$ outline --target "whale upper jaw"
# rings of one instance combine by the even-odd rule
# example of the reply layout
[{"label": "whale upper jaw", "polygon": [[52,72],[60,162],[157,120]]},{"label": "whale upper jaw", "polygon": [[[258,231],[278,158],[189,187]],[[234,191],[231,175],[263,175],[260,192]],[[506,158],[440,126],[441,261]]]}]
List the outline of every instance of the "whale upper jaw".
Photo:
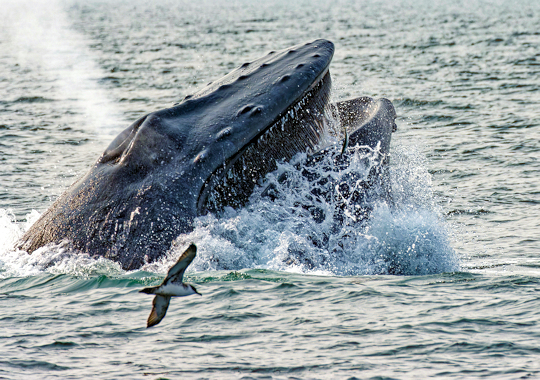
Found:
[{"label": "whale upper jaw", "polygon": [[237,69],[171,108],[151,113],[136,122],[117,137],[106,150],[96,164],[110,170],[112,177],[123,176],[139,177],[140,184],[158,182],[182,195],[185,212],[192,217],[226,206],[238,207],[246,202],[257,181],[276,168],[275,160],[290,159],[297,153],[312,150],[317,146],[324,128],[324,110],[329,100],[331,81],[328,69],[334,50],[333,43],[325,40],[317,40],[269,54],[255,61],[244,63]]}]

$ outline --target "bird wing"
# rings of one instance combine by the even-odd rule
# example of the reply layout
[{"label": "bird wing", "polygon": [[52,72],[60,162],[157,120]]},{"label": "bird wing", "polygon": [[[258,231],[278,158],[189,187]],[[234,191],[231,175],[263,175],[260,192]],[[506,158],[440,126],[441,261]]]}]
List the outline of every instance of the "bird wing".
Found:
[{"label": "bird wing", "polygon": [[196,245],[192,243],[187,249],[180,257],[176,263],[176,264],[172,266],[169,270],[166,278],[163,283],[164,284],[171,282],[175,283],[182,282],[184,273],[186,269],[196,256],[196,249],[197,251]]},{"label": "bird wing", "polygon": [[158,324],[165,316],[170,302],[171,296],[164,296],[158,295],[154,297],[152,310],[148,318],[147,323],[147,328],[151,327]]}]

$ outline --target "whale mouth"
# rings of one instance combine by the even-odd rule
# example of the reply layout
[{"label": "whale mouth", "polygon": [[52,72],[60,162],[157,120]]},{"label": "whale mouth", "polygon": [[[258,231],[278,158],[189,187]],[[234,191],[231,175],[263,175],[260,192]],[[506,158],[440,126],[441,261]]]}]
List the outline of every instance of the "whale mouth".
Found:
[{"label": "whale mouth", "polygon": [[324,120],[325,108],[329,102],[331,86],[331,78],[328,68],[300,98],[294,102],[271,123],[214,171],[207,179],[201,189],[198,200],[197,209],[199,215],[221,210],[227,206],[237,208],[246,204],[254,188],[265,175],[277,168],[277,160],[289,160],[300,152],[312,152],[317,146],[325,129]]}]

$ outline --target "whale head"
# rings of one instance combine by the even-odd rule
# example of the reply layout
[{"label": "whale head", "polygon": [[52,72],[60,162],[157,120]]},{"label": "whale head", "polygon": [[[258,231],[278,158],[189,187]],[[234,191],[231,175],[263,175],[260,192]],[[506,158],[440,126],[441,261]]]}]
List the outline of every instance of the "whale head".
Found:
[{"label": "whale head", "polygon": [[259,59],[242,64],[239,68],[171,107],[144,116],[118,135],[85,176],[73,184],[42,216],[21,239],[20,248],[30,252],[48,243],[67,239],[77,249],[119,261],[124,269],[138,268],[146,261],[154,261],[170,248],[171,243],[179,234],[190,231],[195,217],[226,206],[239,207],[247,201],[258,181],[276,167],[276,160],[290,159],[297,153],[313,150],[318,144],[323,128],[323,113],[329,99],[331,81],[328,69],[334,50],[333,43],[325,40],[317,40],[270,53]]}]

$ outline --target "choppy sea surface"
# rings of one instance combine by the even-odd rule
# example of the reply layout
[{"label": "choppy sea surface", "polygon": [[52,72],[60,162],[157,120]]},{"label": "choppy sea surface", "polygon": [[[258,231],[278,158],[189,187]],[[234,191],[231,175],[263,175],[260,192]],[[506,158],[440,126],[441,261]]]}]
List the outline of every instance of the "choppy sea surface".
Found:
[{"label": "choppy sea surface", "polygon": [[[272,1],[76,1],[0,1],[3,15],[0,19],[0,379],[29,379],[135,378],[280,379],[540,378],[540,3],[532,1]],[[334,102],[358,96],[386,97],[394,103],[398,116],[391,152],[391,183],[395,205],[379,202],[362,228],[351,223],[337,233],[294,208],[306,185],[298,175],[296,186],[281,190],[285,196],[273,203],[256,195],[245,209],[198,218],[194,232],[177,238],[177,245],[163,260],[132,272],[123,271],[117,264],[52,245],[30,255],[13,249],[18,238],[76,178],[85,173],[116,134],[146,113],[169,106],[242,64],[266,53],[317,38],[333,40],[336,50],[331,66]],[[145,329],[152,299],[137,290],[160,283],[185,246],[194,240],[200,251],[185,277],[204,295],[173,299],[166,318],[156,327]],[[330,241],[328,250],[314,247],[309,241],[324,234]],[[279,169],[294,171],[284,163]]]}]

